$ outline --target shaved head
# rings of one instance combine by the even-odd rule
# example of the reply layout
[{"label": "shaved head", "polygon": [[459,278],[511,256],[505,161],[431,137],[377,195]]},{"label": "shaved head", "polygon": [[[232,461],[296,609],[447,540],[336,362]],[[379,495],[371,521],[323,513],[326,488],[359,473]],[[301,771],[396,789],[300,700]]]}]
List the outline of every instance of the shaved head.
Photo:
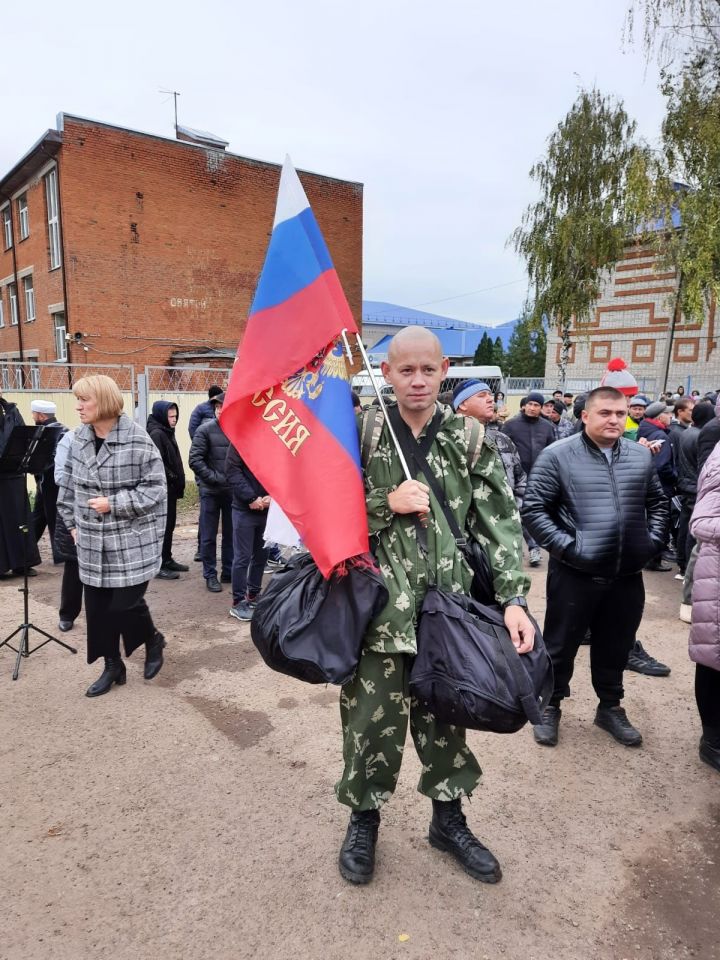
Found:
[{"label": "shaved head", "polygon": [[408,326],[397,333],[390,342],[387,355],[389,364],[397,362],[400,355],[408,350],[413,350],[419,347],[426,350],[431,349],[436,352],[438,360],[442,361],[443,356],[441,343],[436,335],[426,328],[414,326]]}]

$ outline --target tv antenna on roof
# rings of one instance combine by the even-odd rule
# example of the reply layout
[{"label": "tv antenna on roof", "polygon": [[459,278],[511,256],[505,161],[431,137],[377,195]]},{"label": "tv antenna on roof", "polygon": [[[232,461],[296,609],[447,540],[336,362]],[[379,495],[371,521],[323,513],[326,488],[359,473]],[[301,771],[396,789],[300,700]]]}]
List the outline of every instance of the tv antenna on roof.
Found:
[{"label": "tv antenna on roof", "polygon": [[177,137],[178,121],[178,111],[177,106],[178,102],[178,98],[181,94],[177,91],[165,90],[160,90],[159,93],[168,95],[167,99],[162,102],[165,103],[172,97],[174,100],[174,126],[176,135]]}]

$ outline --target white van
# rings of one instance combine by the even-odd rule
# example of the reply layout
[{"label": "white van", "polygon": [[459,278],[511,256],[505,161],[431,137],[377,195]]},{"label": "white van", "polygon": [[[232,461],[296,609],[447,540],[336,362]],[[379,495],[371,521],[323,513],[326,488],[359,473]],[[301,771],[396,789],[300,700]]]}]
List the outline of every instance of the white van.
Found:
[{"label": "white van", "polygon": [[[448,391],[452,391],[459,382],[469,379],[477,379],[487,383],[493,393],[501,392],[505,393],[505,384],[501,369],[497,366],[486,365],[482,366],[453,366],[449,367],[447,374],[441,385],[440,394]],[[367,371],[362,371],[354,376],[352,380],[352,387],[359,395],[363,404],[371,403],[375,396],[375,391],[370,375]],[[373,378],[384,396],[392,397],[392,387],[387,384],[379,368],[373,368],[372,372]]]}]

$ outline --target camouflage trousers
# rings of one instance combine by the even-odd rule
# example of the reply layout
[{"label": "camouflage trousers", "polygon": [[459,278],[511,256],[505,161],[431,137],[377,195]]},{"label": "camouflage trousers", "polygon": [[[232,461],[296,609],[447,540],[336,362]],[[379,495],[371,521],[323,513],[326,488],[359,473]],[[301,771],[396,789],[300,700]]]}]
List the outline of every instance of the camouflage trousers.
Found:
[{"label": "camouflage trousers", "polygon": [[411,733],[422,767],[418,791],[432,799],[449,800],[470,794],[479,782],[481,771],[477,761],[466,744],[464,729],[440,723],[409,694],[409,677],[413,656],[406,654],[389,654],[363,650],[356,674],[341,690],[340,707],[343,735],[344,772],[335,789],[338,800],[356,810],[378,809],[392,796],[398,780],[409,721]]}]

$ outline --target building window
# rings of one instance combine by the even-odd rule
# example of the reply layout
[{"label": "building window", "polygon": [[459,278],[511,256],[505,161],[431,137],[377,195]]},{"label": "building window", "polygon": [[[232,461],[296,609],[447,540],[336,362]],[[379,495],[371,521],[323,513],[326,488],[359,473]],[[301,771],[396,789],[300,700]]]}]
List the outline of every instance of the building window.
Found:
[{"label": "building window", "polygon": [[55,269],[61,265],[60,229],[57,181],[57,171],[53,170],[45,177],[48,224],[49,249],[50,257],[50,269]]},{"label": "building window", "polygon": [[37,362],[31,362],[29,370],[30,376],[30,384],[32,390],[40,390],[40,369]]},{"label": "building window", "polygon": [[4,315],[4,301],[1,288],[0,291],[0,328],[3,328],[5,326]]},{"label": "building window", "polygon": [[17,201],[19,226],[20,241],[26,239],[29,235],[29,216],[27,198],[27,194],[22,194]]},{"label": "building window", "polygon": [[31,321],[35,319],[35,302],[32,276],[28,276],[23,279],[23,282],[25,299],[26,321]]},{"label": "building window", "polygon": [[4,239],[4,246],[6,250],[12,247],[13,240],[12,231],[12,218],[10,206],[8,204],[2,211]]},{"label": "building window", "polygon": [[16,284],[13,283],[8,285],[9,298],[10,304],[10,319],[11,325],[17,325],[19,318],[17,289]]},{"label": "building window", "polygon": [[65,318],[65,313],[61,311],[53,315],[55,342],[57,360],[62,361],[67,361],[66,321]]}]

